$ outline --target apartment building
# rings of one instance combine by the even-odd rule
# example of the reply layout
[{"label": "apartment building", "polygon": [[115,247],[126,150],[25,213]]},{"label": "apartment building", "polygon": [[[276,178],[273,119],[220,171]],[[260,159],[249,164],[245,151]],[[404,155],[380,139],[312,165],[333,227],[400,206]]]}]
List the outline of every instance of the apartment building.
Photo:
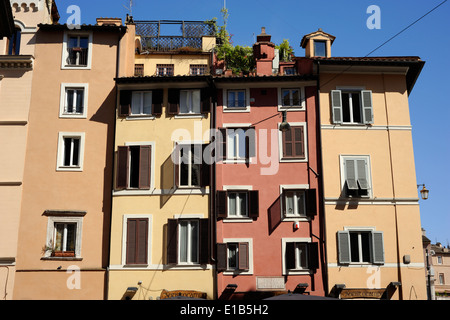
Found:
[{"label": "apartment building", "polygon": [[424,64],[420,57],[332,57],[331,47],[336,38],[320,29],[303,37],[301,44],[307,56],[314,60],[314,68],[320,79],[319,87],[322,161],[323,168],[327,263],[329,294],[344,299],[426,299],[426,289],[423,277],[425,271],[422,243],[419,203],[416,180],[408,98]]},{"label": "apartment building", "polygon": [[434,272],[434,284],[433,289],[434,296],[436,300],[450,300],[450,250],[449,246],[445,247],[441,243],[437,242],[436,244],[431,244],[431,248],[430,252],[431,258],[431,262]]},{"label": "apartment building", "polygon": [[108,260],[113,162],[114,114],[116,91],[114,79],[117,74],[118,44],[125,30],[120,19],[98,18],[97,24],[77,26],[53,23],[42,23],[37,26],[34,51],[33,78],[30,94],[31,98],[23,180],[22,203],[20,217],[14,295],[14,299],[87,300],[103,300],[106,295],[106,271]]},{"label": "apartment building", "polygon": [[[118,94],[116,113],[114,183],[112,208],[108,298],[114,300],[121,299],[152,300],[181,295],[207,299],[215,299],[213,281],[215,271],[211,262],[210,205],[210,163],[205,162],[203,154],[210,141],[211,102],[210,81],[210,70],[215,39],[214,30],[211,25],[200,21],[133,21],[128,22],[126,66],[116,79]],[[172,34],[175,29],[181,30]]]}]

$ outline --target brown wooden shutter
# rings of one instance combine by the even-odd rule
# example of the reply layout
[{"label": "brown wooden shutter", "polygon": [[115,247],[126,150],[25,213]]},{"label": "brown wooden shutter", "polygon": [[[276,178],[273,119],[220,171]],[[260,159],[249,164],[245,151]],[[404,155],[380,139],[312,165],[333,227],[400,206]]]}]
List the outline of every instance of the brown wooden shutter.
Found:
[{"label": "brown wooden shutter", "polygon": [[217,191],[216,200],[216,207],[217,217],[220,218],[226,218],[227,216],[227,191]]},{"label": "brown wooden shutter", "polygon": [[226,159],[227,155],[227,129],[225,128],[219,128],[219,134],[216,140],[216,141],[218,144],[217,148],[216,146],[217,158],[218,160],[222,160]]},{"label": "brown wooden shutter", "polygon": [[127,222],[127,233],[126,254],[126,264],[133,264],[135,263],[136,253],[136,229],[137,223],[136,219],[128,219]]},{"label": "brown wooden shutter", "polygon": [[159,90],[153,90],[152,93],[152,114],[156,116],[160,116],[162,114],[163,94],[163,90],[161,89],[157,89]]},{"label": "brown wooden shutter", "polygon": [[202,147],[202,156],[201,175],[201,184],[200,182],[201,187],[205,187],[210,185],[210,180],[211,174],[210,176],[211,165],[206,162],[205,161],[205,150],[208,145],[209,144],[203,144]]},{"label": "brown wooden shutter", "polygon": [[200,252],[199,254],[200,264],[205,264],[209,263],[209,220],[207,219],[200,219],[200,224],[199,222],[200,230],[200,237],[199,242]]},{"label": "brown wooden shutter", "polygon": [[238,250],[239,268],[241,270],[248,270],[249,268],[249,244],[246,242],[242,243],[239,243],[238,246]]},{"label": "brown wooden shutter", "polygon": [[142,189],[150,189],[151,173],[151,146],[140,146],[140,151],[139,172],[139,188]]},{"label": "brown wooden shutter", "polygon": [[249,218],[250,217],[255,219],[259,217],[259,191],[257,190],[250,190],[252,191],[248,191],[249,214]]},{"label": "brown wooden shutter", "polygon": [[209,88],[202,88],[201,91],[201,113],[206,113],[210,112],[211,108],[211,96]]},{"label": "brown wooden shutter", "polygon": [[292,127],[288,130],[283,132],[282,136],[283,150],[283,157],[292,157],[293,155],[293,131]]},{"label": "brown wooden shutter", "polygon": [[117,166],[116,187],[118,189],[126,189],[128,185],[128,172],[129,162],[128,164],[129,147],[125,146],[120,146],[118,147],[117,156]]},{"label": "brown wooden shutter", "polygon": [[177,264],[178,260],[178,220],[176,219],[168,219],[167,236],[167,263],[170,264]]},{"label": "brown wooden shutter", "polygon": [[124,117],[129,115],[130,113],[131,107],[132,91],[128,90],[121,90],[120,93],[120,97],[119,116]]},{"label": "brown wooden shutter", "polygon": [[308,189],[306,190],[305,191],[306,211],[306,215],[309,217],[314,217],[317,213],[317,204],[316,189]]},{"label": "brown wooden shutter", "polygon": [[294,127],[293,130],[293,155],[296,157],[304,158],[305,154],[304,145],[304,130],[303,126],[298,126],[300,127]]},{"label": "brown wooden shutter", "polygon": [[179,106],[180,94],[180,90],[178,89],[169,89],[168,92],[168,114],[171,115],[175,115],[179,113]]},{"label": "brown wooden shutter", "polygon": [[175,144],[173,159],[174,161],[174,174],[175,186],[178,187],[179,185],[179,175],[180,165],[179,165],[181,160],[180,157],[180,151],[181,149],[178,143]]},{"label": "brown wooden shutter", "polygon": [[293,242],[286,242],[285,251],[285,256],[286,270],[295,269],[295,243]]},{"label": "brown wooden shutter", "polygon": [[255,129],[256,128],[252,127],[245,130],[246,155],[245,153],[245,155],[247,160],[248,160],[252,157],[256,157],[256,140]]},{"label": "brown wooden shutter", "polygon": [[217,243],[217,263],[216,267],[218,272],[227,270],[227,244],[225,243]]},{"label": "brown wooden shutter", "polygon": [[308,250],[307,248],[308,254],[308,268],[311,270],[315,270],[319,268],[319,262],[318,243],[316,242],[311,242],[313,243],[308,243]]}]

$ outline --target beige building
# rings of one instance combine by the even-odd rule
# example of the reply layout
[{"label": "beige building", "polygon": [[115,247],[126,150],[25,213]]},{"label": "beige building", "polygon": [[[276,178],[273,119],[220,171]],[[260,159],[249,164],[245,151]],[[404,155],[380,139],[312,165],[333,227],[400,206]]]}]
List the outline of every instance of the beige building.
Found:
[{"label": "beige building", "polygon": [[409,111],[408,97],[424,64],[418,57],[332,57],[331,46],[336,38],[320,30],[303,37],[302,45],[306,50],[306,55],[314,60],[316,72],[320,75],[319,86],[325,219],[329,294],[345,299],[399,299],[403,300],[426,299],[420,216]]},{"label": "beige building", "polygon": [[0,38],[0,149],[0,201],[1,205],[0,214],[0,287],[5,288],[4,294],[0,299],[14,299],[13,292],[18,251],[17,247],[21,202],[23,194],[24,169],[27,139],[27,133],[29,129],[32,79],[36,66],[35,54],[37,26],[40,23],[48,23],[57,22],[59,18],[58,12],[54,1],[35,0],[13,1],[7,1],[2,0],[1,4],[8,14],[12,14],[9,19],[0,16],[1,24],[5,21],[12,21],[13,33],[8,37]]},{"label": "beige building", "polygon": [[18,96],[31,96],[30,110],[27,119],[28,139],[23,151],[26,165],[23,175],[22,203],[20,217],[18,243],[14,292],[14,299],[66,299],[101,300],[106,298],[106,287],[110,221],[113,160],[114,111],[116,99],[115,78],[117,74],[118,43],[125,31],[120,19],[98,19],[96,25],[69,26],[64,24],[39,24],[36,29],[32,85],[30,90]]},{"label": "beige building", "polygon": [[430,252],[431,256],[431,262],[433,270],[434,280],[434,295],[436,300],[450,300],[450,246],[445,247],[439,242],[435,244],[431,244],[431,248]]}]

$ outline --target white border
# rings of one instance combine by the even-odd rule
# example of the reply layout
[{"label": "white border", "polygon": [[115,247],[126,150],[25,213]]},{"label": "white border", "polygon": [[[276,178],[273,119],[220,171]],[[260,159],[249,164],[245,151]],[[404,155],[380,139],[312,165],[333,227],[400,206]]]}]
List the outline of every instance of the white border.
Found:
[{"label": "white border", "polygon": [[[75,171],[79,172],[83,171],[84,160],[85,140],[85,132],[58,132],[57,160],[56,171]],[[79,157],[79,166],[75,167],[66,167],[62,165],[64,157],[64,138],[68,137],[80,138]]]},{"label": "white border", "polygon": [[[237,87],[235,88],[223,88],[223,111],[224,113],[231,112],[237,112],[235,113],[244,112],[250,112],[250,88],[241,88]],[[228,95],[228,91],[240,91],[242,90],[246,91],[245,92],[245,96],[246,106],[242,108],[243,107],[228,107],[228,100],[227,102]]]},{"label": "white border", "polygon": [[[278,104],[278,111],[304,111],[306,110],[306,106],[305,87],[303,86],[299,87],[285,86],[279,86],[278,88],[277,86]],[[283,106],[282,101],[282,89],[290,90],[295,89],[299,89],[301,94],[300,99],[300,105],[296,106]]]},{"label": "white border", "polygon": [[[283,213],[283,202],[284,204],[283,190],[295,190],[299,189],[304,190],[310,189],[310,188],[309,184],[289,184],[287,185],[280,185],[280,211],[281,221],[294,222],[300,221],[304,222],[311,221],[310,217],[304,216],[305,217],[299,216],[284,216]],[[306,208],[306,203],[305,205],[305,210]]]},{"label": "white border", "polygon": [[[122,250],[121,259],[122,267],[128,267],[132,268],[135,266],[141,267],[143,266],[150,265],[152,260],[151,258],[152,240],[152,214],[124,214],[122,217]],[[126,264],[126,260],[127,230],[127,222],[129,218],[143,218],[148,219],[147,246],[147,263],[134,265],[135,264]]]},{"label": "white border", "polygon": [[[68,257],[69,259],[72,258],[80,259],[81,257],[82,230],[83,222],[83,217],[73,216],[48,216],[47,229],[46,245],[50,244],[53,240],[54,230],[54,223],[76,223],[76,227],[77,229],[76,233],[75,246],[75,257]],[[58,257],[51,257],[51,252],[46,250],[44,257],[47,258],[53,258],[58,259]]]},{"label": "white border", "polygon": [[285,255],[286,253],[286,243],[297,242],[307,243],[311,243],[312,239],[309,237],[304,237],[302,238],[282,238],[282,244],[281,242],[282,248],[282,253],[281,251],[282,257],[282,274],[285,275],[307,275],[312,274],[312,273],[311,269],[297,270],[287,270],[286,267]]},{"label": "white border", "polygon": [[[59,117],[62,118],[87,118],[88,101],[89,89],[89,84],[87,83],[61,83],[60,100],[60,106]],[[83,113],[81,114],[68,114],[64,113],[66,98],[66,90],[69,88],[83,89],[84,90],[83,99]]]},{"label": "white border", "polygon": [[[234,270],[228,270],[223,272],[223,275],[252,275],[253,273],[253,239],[251,238],[224,238],[222,242],[223,243],[234,243],[247,242],[248,244],[248,257],[249,269],[248,271]],[[227,251],[227,260],[228,258],[228,249]]]},{"label": "white border", "polygon": [[[92,32],[82,31],[65,31],[63,37],[62,52],[61,65],[61,69],[66,70],[90,70],[92,65],[92,61],[93,39],[93,34]],[[87,65],[86,67],[78,66],[68,66],[66,65],[67,51],[67,44],[69,36],[88,36],[88,50]]]},{"label": "white border", "polygon": [[[305,122],[288,122],[290,126],[303,126],[304,140],[304,149],[305,157],[304,159],[294,158],[283,158],[283,134],[284,133],[279,130],[278,130],[279,160],[280,163],[284,162],[288,163],[289,162],[297,162],[301,163],[308,162],[308,142],[307,123]],[[281,123],[278,123],[278,128],[280,127]]]}]

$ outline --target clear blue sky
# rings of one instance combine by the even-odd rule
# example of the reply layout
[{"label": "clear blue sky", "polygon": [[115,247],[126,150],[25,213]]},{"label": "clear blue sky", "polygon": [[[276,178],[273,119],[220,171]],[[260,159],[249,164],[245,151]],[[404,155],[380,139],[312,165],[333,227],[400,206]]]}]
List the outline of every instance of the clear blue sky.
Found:
[{"label": "clear blue sky", "polygon": [[[445,95],[449,91],[450,59],[450,39],[448,35],[450,28],[450,0],[376,51],[370,56],[420,56],[426,63],[410,97],[410,111],[413,128],[413,138],[417,180],[418,185],[424,183],[430,191],[429,200],[420,200],[422,226],[432,242],[441,241],[445,246],[450,239],[450,171],[449,167],[450,149],[450,101]],[[298,57],[304,55],[304,51],[299,44],[302,36],[320,28],[336,37],[332,50],[333,56],[365,56],[373,50],[442,2],[443,0],[420,1],[416,0],[328,0],[314,1],[288,0],[270,1],[226,0],[226,6],[229,12],[228,30],[235,45],[252,46],[255,35],[260,33],[263,26],[272,37],[272,41],[277,44],[287,38]],[[224,4],[224,0],[168,0],[162,1],[134,0],[133,15],[135,20],[207,20],[217,17],[219,25],[223,23],[220,11]],[[76,4],[81,8],[81,23],[94,24],[97,17],[116,17],[125,18],[129,1],[123,0],[56,0],[61,16],[61,23],[65,23],[69,15],[65,12],[69,5]],[[381,12],[381,29],[367,29],[366,22],[371,15],[365,12],[370,5],[377,5]]]}]

